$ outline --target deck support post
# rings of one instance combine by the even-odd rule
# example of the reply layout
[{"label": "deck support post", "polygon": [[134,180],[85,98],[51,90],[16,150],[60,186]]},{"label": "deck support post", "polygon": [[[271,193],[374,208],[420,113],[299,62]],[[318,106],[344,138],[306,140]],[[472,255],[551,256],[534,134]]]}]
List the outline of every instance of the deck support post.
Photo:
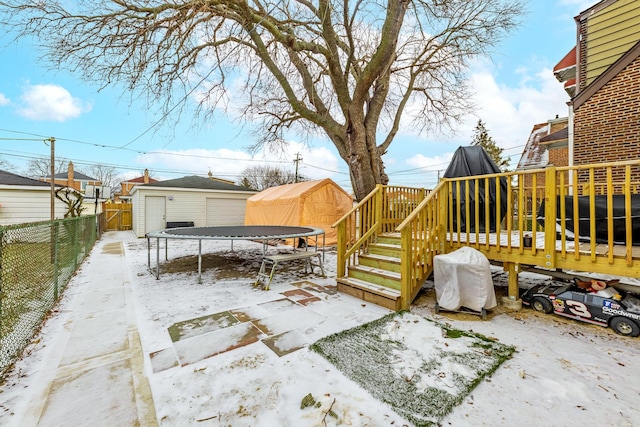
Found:
[{"label": "deck support post", "polygon": [[518,276],[520,271],[520,267],[519,263],[505,262],[504,268],[508,273],[508,295],[509,299],[515,300],[519,300],[519,295]]}]

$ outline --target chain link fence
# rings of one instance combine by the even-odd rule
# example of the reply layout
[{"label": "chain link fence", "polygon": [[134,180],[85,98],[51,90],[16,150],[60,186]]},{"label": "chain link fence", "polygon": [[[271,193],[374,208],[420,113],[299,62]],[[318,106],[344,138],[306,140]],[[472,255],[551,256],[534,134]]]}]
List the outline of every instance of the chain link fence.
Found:
[{"label": "chain link fence", "polygon": [[7,370],[18,358],[40,328],[47,315],[58,300],[70,279],[99,236],[101,228],[96,215],[59,220],[0,227],[0,379],[4,376]]}]

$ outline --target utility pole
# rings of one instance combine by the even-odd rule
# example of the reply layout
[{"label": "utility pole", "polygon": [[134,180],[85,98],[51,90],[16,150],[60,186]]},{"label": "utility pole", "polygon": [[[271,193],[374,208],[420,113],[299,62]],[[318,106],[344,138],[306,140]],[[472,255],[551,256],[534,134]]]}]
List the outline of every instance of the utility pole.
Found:
[{"label": "utility pole", "polygon": [[295,183],[298,183],[298,168],[299,162],[303,160],[300,156],[300,152],[296,154],[296,159],[294,160],[295,166]]},{"label": "utility pole", "polygon": [[50,217],[52,223],[55,218],[55,177],[54,179],[55,171],[55,140],[54,136],[49,138],[44,141],[50,143],[50,174],[51,178],[50,193]]}]

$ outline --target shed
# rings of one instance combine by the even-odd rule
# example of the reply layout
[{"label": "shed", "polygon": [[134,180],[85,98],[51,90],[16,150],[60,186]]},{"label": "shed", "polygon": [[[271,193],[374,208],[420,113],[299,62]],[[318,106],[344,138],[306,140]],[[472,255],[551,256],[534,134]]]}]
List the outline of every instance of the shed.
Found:
[{"label": "shed", "polygon": [[245,225],[283,225],[317,227],[325,230],[325,242],[328,246],[337,244],[337,232],[331,226],[353,207],[353,198],[332,180],[328,179],[303,182],[272,187],[250,197],[247,201],[245,220]]},{"label": "shed", "polygon": [[192,224],[197,227],[243,225],[244,223],[246,200],[257,192],[248,188],[198,176],[187,176],[180,178],[138,185],[134,186],[131,191],[132,213],[132,228],[137,237],[144,237],[147,232],[155,231],[167,228],[167,223]]},{"label": "shed", "polygon": [[[50,211],[51,207],[51,184],[46,182],[36,180],[18,175],[4,170],[0,170],[0,226],[43,221],[47,221],[51,219]],[[66,210],[65,205],[59,200],[55,199],[55,218],[62,218]]]}]

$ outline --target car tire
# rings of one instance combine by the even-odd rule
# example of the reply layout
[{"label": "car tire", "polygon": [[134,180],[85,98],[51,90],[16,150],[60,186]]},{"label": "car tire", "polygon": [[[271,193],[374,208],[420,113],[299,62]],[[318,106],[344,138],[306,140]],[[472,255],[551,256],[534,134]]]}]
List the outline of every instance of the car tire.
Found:
[{"label": "car tire", "polygon": [[541,297],[534,297],[531,302],[531,306],[534,310],[548,314],[551,313],[553,308],[551,303],[548,299]]},{"label": "car tire", "polygon": [[625,317],[619,316],[611,319],[610,322],[610,327],[617,333],[621,335],[626,336],[637,337],[640,333],[640,326],[634,321]]}]

